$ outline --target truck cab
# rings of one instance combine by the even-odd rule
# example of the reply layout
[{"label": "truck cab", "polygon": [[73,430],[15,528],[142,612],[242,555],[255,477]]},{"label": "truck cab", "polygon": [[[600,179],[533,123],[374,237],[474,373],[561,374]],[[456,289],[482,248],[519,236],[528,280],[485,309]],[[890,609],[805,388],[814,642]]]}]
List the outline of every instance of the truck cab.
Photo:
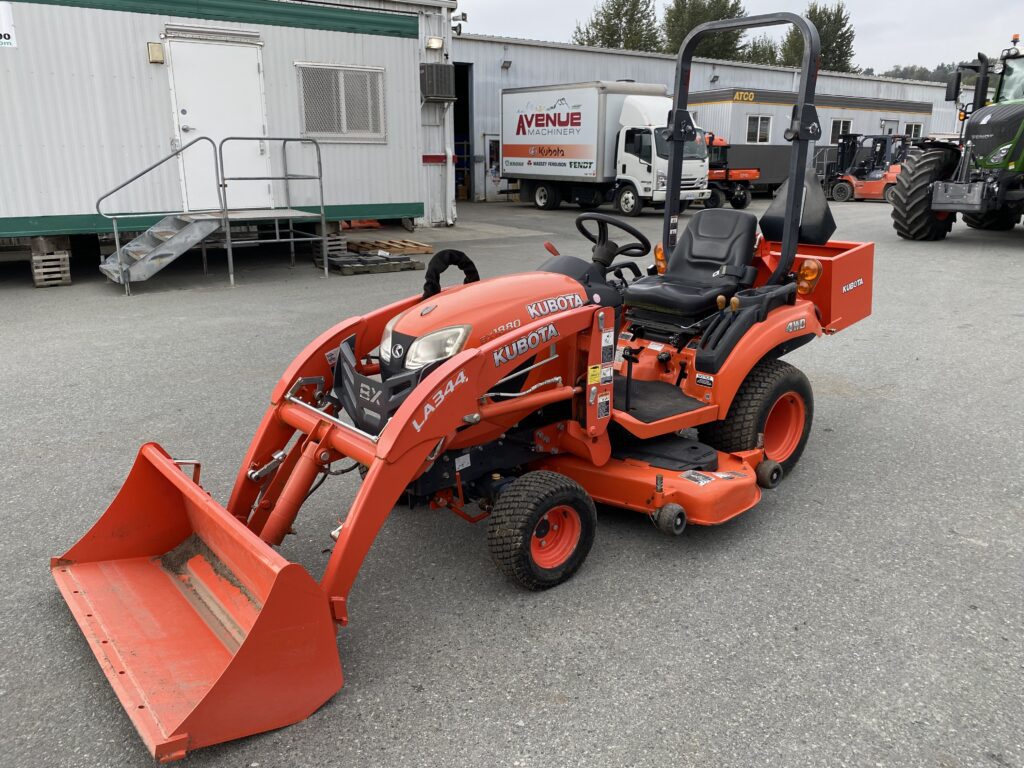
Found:
[{"label": "truck cab", "polygon": [[[667,116],[671,105],[669,98],[654,96],[631,96],[625,97],[621,113],[616,153],[616,180],[613,200],[616,210],[626,216],[637,216],[645,205],[662,208],[666,198],[668,155],[668,142],[665,137]],[[704,132],[699,130],[695,141],[686,144],[679,198],[686,204],[696,200],[705,200],[710,194],[708,187],[708,152]]]}]

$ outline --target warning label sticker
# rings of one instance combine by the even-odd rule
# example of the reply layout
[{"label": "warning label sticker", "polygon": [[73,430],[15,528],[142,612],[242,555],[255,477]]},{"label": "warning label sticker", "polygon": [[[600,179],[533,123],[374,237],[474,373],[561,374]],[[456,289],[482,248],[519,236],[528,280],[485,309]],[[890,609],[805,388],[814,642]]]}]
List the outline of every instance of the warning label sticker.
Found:
[{"label": "warning label sticker", "polygon": [[603,394],[598,397],[597,410],[597,417],[600,419],[610,418],[611,398],[609,394]]},{"label": "warning label sticker", "polygon": [[612,364],[606,364],[601,367],[600,382],[601,385],[613,383],[614,370]]},{"label": "warning label sticker", "polygon": [[715,478],[714,476],[693,470],[691,470],[680,474],[680,477],[701,486],[711,483]]},{"label": "warning label sticker", "polygon": [[588,367],[588,372],[587,381],[588,385],[599,384],[601,377],[601,365],[592,365]]}]

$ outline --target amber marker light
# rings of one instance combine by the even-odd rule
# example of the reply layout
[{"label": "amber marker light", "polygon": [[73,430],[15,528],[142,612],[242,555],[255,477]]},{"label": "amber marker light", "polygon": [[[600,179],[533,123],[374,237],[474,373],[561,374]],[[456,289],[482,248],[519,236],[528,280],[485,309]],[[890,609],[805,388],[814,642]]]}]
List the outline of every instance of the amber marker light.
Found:
[{"label": "amber marker light", "polygon": [[655,245],[654,254],[656,267],[658,274],[664,274],[667,268],[667,262],[665,256],[663,244],[660,242]]},{"label": "amber marker light", "polygon": [[797,276],[797,290],[799,294],[804,295],[811,292],[822,274],[822,266],[816,259],[805,259],[800,266]]}]

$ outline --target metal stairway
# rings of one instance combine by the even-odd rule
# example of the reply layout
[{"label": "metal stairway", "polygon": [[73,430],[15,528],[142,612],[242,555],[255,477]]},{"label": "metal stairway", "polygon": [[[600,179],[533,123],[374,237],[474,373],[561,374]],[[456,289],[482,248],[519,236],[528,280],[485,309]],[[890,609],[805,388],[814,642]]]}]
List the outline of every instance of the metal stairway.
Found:
[{"label": "metal stairway", "polygon": [[222,223],[219,219],[205,217],[194,219],[186,214],[166,216],[146,231],[109,256],[100,266],[100,270],[115,283],[144,281],[158,272],[184,253],[201,242],[221,228]]}]

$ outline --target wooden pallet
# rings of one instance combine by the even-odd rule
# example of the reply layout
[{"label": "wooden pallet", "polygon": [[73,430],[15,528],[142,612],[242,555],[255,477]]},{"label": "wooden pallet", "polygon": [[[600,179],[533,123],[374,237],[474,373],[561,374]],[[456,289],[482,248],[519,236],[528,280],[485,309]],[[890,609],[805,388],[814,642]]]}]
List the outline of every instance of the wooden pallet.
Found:
[{"label": "wooden pallet", "polygon": [[31,257],[31,264],[33,280],[35,287],[46,287],[71,284],[69,259],[70,255],[69,251],[64,250],[50,253],[33,253]]},{"label": "wooden pallet", "polygon": [[[343,256],[328,256],[328,267],[333,271],[345,276],[365,274],[387,273],[412,270],[423,270],[425,267],[422,261],[412,259],[405,255],[388,256],[360,255],[351,253]],[[314,262],[319,269],[323,269],[323,260],[315,255]]]},{"label": "wooden pallet", "polygon": [[385,251],[391,254],[433,254],[433,249],[430,245],[410,240],[350,240],[348,242],[348,250],[360,253]]},{"label": "wooden pallet", "polygon": [[[327,236],[326,250],[329,257],[340,256],[348,254],[347,239],[346,235],[337,234]],[[320,258],[323,254],[323,243],[321,239],[317,239],[311,242],[313,251],[315,257]]]}]

